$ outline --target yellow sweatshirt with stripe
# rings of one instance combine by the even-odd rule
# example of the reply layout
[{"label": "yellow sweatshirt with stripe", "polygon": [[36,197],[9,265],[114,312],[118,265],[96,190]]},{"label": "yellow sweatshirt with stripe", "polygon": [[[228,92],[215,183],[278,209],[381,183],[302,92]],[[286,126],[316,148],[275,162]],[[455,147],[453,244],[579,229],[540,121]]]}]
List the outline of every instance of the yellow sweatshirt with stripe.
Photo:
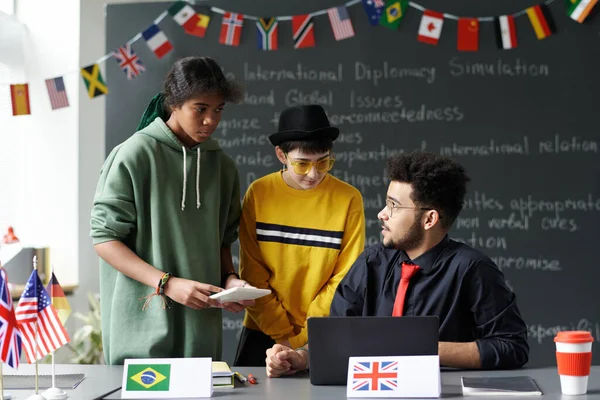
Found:
[{"label": "yellow sweatshirt with stripe", "polygon": [[356,188],[328,174],[316,188],[308,190],[292,189],[284,181],[280,171],[261,178],[251,184],[244,198],[240,226],[240,277],[258,288],[272,289],[272,293],[255,301],[256,305],[248,308],[244,320],[244,327],[262,332],[278,342],[288,339],[293,348],[297,348],[307,343],[306,318],[313,316],[329,316],[330,305],[338,284],[364,249],[365,235],[365,221],[362,195]]}]

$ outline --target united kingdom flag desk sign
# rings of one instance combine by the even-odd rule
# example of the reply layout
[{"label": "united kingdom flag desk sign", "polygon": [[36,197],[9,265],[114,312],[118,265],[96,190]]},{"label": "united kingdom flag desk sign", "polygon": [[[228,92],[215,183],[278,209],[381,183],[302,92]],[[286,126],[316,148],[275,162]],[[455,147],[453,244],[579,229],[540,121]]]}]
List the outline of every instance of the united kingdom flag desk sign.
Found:
[{"label": "united kingdom flag desk sign", "polygon": [[347,398],[368,398],[372,397],[383,398],[440,398],[441,390],[439,356],[398,356],[394,357],[350,357],[347,384]]}]

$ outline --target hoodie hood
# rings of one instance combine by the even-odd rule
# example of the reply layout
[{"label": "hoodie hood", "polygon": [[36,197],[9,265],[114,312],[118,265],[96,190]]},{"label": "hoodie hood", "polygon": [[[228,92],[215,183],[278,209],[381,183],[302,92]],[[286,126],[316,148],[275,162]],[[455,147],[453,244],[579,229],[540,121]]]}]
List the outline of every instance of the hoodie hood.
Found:
[{"label": "hoodie hood", "polygon": [[158,117],[152,123],[143,129],[137,132],[137,134],[147,135],[175,150],[181,152],[183,152],[182,148],[189,152],[195,152],[199,148],[202,152],[209,151],[221,151],[221,147],[215,139],[210,138],[204,142],[198,144],[191,148],[186,148],[183,144],[160,117]]},{"label": "hoodie hood", "polygon": [[217,141],[211,138],[188,149],[177,137],[161,118],[157,117],[152,123],[135,134],[140,135],[145,135],[150,137],[176,151],[182,153],[182,169],[183,173],[182,184],[181,211],[185,211],[186,202],[188,174],[187,169],[188,156],[195,155],[196,169],[195,183],[196,201],[196,206],[197,210],[201,207],[200,192],[201,161],[202,153],[211,152],[222,152],[221,148]]}]

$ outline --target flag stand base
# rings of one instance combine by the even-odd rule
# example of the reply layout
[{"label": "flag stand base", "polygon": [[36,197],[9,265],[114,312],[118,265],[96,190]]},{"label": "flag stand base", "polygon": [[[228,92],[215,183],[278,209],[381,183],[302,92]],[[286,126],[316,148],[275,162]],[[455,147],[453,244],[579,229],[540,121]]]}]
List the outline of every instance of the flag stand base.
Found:
[{"label": "flag stand base", "polygon": [[47,400],[46,397],[43,396],[39,394],[37,394],[29,396],[26,400]]},{"label": "flag stand base", "polygon": [[47,389],[43,394],[44,398],[48,400],[60,400],[67,399],[68,396],[66,392],[58,388],[54,387]]}]

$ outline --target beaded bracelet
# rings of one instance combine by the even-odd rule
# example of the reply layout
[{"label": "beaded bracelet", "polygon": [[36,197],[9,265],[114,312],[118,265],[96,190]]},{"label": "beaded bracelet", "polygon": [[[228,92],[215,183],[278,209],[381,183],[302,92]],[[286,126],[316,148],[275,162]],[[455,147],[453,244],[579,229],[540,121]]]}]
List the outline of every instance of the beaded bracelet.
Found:
[{"label": "beaded bracelet", "polygon": [[156,292],[139,299],[140,300],[145,299],[144,306],[143,304],[142,310],[144,311],[149,308],[151,300],[154,296],[159,296],[163,299],[162,309],[169,309],[172,301],[164,294],[164,290],[167,283],[171,276],[170,272],[165,272],[161,277],[157,285]]}]

